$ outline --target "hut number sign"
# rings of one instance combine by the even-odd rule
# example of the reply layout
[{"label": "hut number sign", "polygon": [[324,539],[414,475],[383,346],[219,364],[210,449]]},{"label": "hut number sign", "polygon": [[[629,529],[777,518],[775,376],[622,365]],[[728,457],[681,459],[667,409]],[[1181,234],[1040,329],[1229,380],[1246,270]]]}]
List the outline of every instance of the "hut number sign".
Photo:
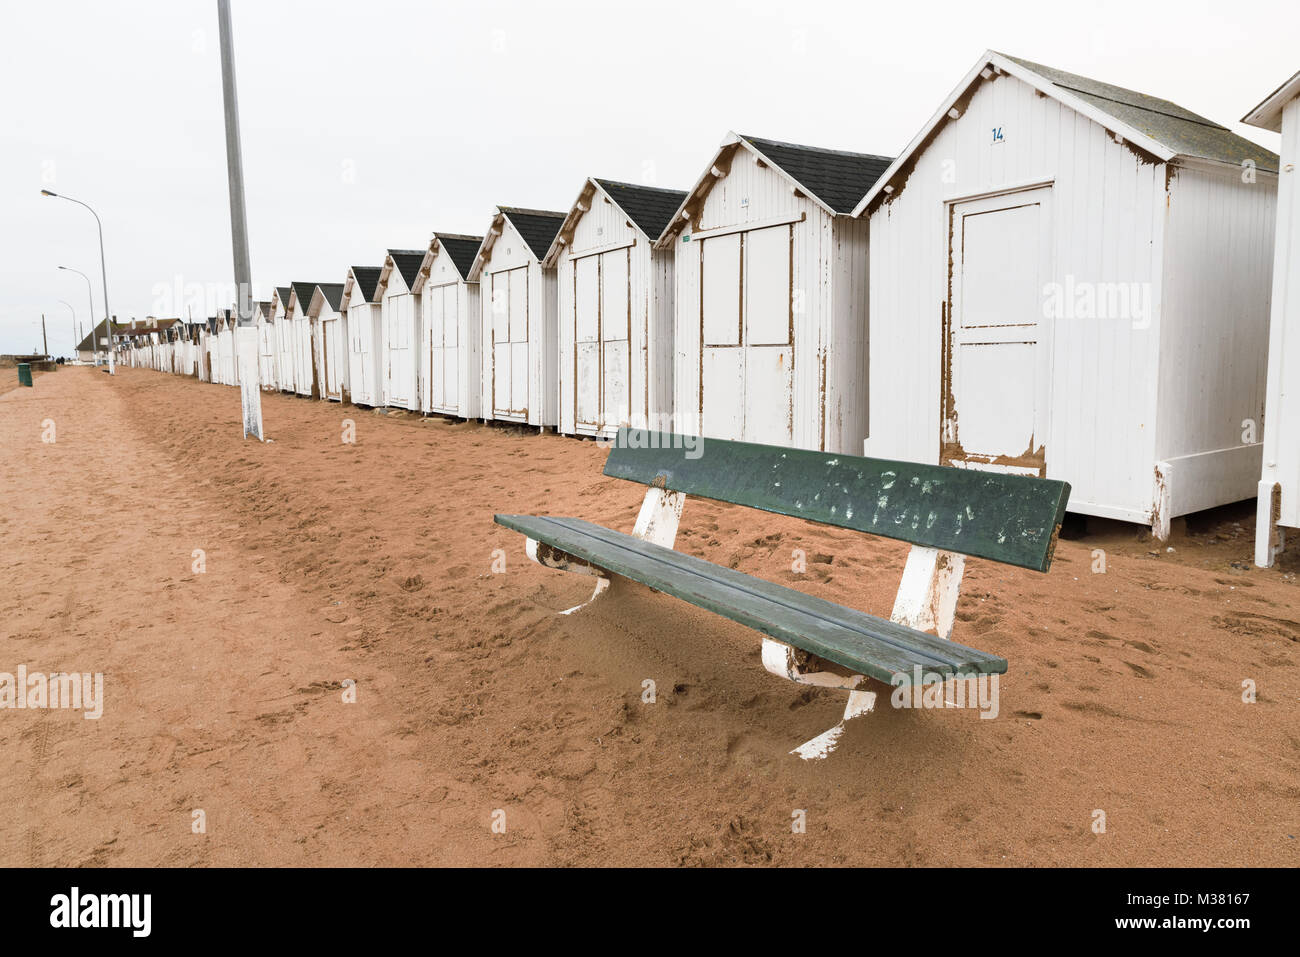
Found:
[{"label": "hut number sign", "polygon": [[992,127],[992,143],[996,144],[1004,142],[1004,137],[1002,127]]}]

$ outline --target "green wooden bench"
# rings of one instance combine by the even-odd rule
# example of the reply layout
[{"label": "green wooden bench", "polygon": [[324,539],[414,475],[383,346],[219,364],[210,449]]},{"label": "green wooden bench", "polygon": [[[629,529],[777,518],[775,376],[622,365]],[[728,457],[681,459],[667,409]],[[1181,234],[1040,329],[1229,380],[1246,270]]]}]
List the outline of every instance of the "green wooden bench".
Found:
[{"label": "green wooden bench", "polygon": [[[1006,474],[621,429],[609,454],[603,474],[650,486],[631,535],[575,518],[497,514],[494,521],[526,535],[528,557],[542,565],[597,577],[593,601],[608,588],[610,574],[625,577],[749,626],[764,635],[762,658],[766,670],[792,681],[849,690],[849,702],[840,724],[791,752],[806,758],[823,757],[833,749],[846,721],[874,708],[876,693],[869,678],[887,684],[911,683],[917,674],[948,679],[1006,672],[1006,659],[949,641],[966,555],[1047,572],[1070,491],[1068,483]],[[699,496],[912,543],[889,621],[673,550],[686,495]]]}]

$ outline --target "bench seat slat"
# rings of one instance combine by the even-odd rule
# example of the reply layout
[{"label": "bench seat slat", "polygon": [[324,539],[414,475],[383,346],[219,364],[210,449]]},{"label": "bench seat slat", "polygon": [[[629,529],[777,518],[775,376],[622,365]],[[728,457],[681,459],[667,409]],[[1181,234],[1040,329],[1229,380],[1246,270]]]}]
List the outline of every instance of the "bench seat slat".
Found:
[{"label": "bench seat slat", "polygon": [[729,618],[786,643],[850,669],[888,683],[898,675],[911,679],[913,667],[919,665],[923,672],[942,674],[1005,673],[1008,665],[1004,659],[782,586],[579,519],[542,516],[496,515],[495,522],[614,573],[639,582]]}]

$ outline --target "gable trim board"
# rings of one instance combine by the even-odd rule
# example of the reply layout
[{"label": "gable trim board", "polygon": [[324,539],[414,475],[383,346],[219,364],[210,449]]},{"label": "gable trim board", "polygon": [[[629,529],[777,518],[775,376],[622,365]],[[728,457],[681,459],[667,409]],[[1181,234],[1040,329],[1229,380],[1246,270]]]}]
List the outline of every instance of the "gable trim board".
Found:
[{"label": "gable trim board", "polygon": [[[1220,158],[1183,155],[1125,124],[1009,57],[987,53],[857,207],[857,217],[870,220],[870,424],[866,455],[985,468],[1025,468],[1072,483],[1071,511],[1150,524],[1162,536],[1175,516],[1254,495],[1247,477],[1260,453],[1258,442],[1242,442],[1242,420],[1260,418],[1264,334],[1276,175],[1265,168],[1276,160],[1254,144],[1239,147],[1259,159],[1250,177],[1228,160],[1239,148],[1228,143]],[[1068,81],[1148,105],[1160,102],[1078,77]],[[1159,115],[1184,124],[1192,114],[1168,103]],[[1234,134],[1198,118],[1217,143]],[[1042,253],[1033,273],[1015,264]],[[1024,256],[1008,259],[998,250],[1023,246]],[[1073,75],[1051,71],[1061,83]]]},{"label": "gable trim board", "polygon": [[556,270],[542,264],[566,215],[562,213],[502,206],[497,208],[467,278],[480,284],[482,343],[482,418],[553,428],[558,422],[558,294]]}]

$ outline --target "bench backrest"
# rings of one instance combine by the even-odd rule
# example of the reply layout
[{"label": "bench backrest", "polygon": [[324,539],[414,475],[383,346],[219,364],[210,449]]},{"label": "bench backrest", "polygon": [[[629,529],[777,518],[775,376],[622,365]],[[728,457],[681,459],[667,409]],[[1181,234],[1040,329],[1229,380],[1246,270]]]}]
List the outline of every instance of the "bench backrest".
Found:
[{"label": "bench backrest", "polygon": [[1071,488],[1066,482],[1000,473],[868,458],[621,428],[604,470],[605,475],[677,491],[1041,571],[1048,571]]}]

